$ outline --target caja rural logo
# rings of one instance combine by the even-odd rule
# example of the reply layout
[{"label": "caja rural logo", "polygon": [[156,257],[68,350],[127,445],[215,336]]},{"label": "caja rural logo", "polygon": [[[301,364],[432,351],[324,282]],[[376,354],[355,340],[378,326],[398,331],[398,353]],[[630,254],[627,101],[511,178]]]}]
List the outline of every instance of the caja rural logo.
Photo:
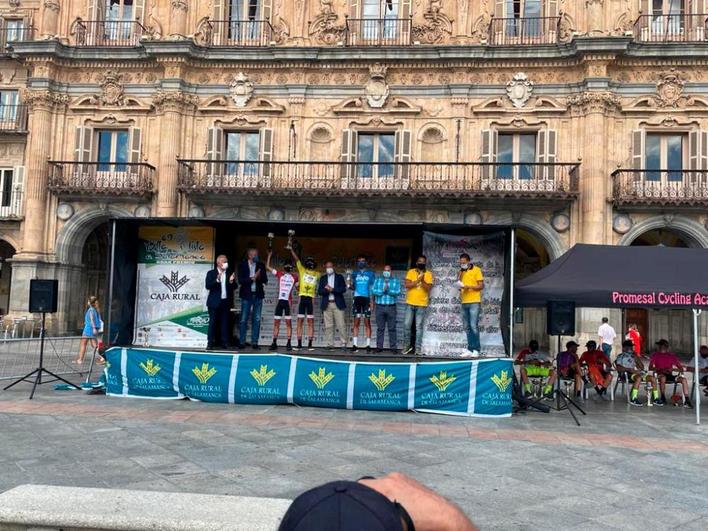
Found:
[{"label": "caja rural logo", "polygon": [[161,369],[160,365],[155,363],[153,359],[148,359],[144,362],[142,362],[138,365],[143,369],[143,371],[147,374],[153,378]]},{"label": "caja rural logo", "polygon": [[448,377],[447,371],[440,371],[439,374],[430,377],[430,381],[435,385],[440,392],[445,392],[450,385],[458,378],[451,373]]},{"label": "caja rural logo", "polygon": [[379,369],[378,374],[374,373],[370,374],[368,379],[372,382],[377,389],[382,392],[397,378],[391,374],[386,374],[385,369]]},{"label": "caja rural logo", "polygon": [[317,389],[321,390],[325,388],[332,379],[334,379],[334,374],[330,372],[327,372],[326,368],[320,367],[317,374],[312,370],[309,375],[310,380],[314,383]]},{"label": "caja rural logo", "polygon": [[502,370],[500,375],[494,374],[490,379],[496,386],[501,393],[506,392],[506,391],[513,380],[509,376],[507,371]]},{"label": "caja rural logo", "polygon": [[267,365],[261,365],[258,372],[255,368],[251,370],[249,374],[250,374],[261,388],[271,379],[276,375],[276,371],[272,368],[269,370]]},{"label": "caja rural logo", "polygon": [[218,372],[216,368],[212,367],[210,368],[208,363],[202,363],[201,368],[196,366],[192,369],[192,373],[196,376],[200,383],[204,385]]},{"label": "caja rural logo", "polygon": [[159,280],[168,288],[171,293],[177,293],[182,287],[188,283],[190,279],[185,275],[181,278],[179,278],[179,271],[171,271],[171,274],[169,278],[164,274]]}]

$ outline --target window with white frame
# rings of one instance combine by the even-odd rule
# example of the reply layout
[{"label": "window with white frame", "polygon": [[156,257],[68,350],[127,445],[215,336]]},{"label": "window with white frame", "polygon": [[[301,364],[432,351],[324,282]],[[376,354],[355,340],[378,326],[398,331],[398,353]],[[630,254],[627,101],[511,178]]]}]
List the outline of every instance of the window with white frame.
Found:
[{"label": "window with white frame", "polygon": [[129,148],[129,131],[120,129],[114,130],[95,130],[96,152],[96,161],[98,164],[98,171],[114,171],[121,172],[126,171],[127,167],[125,163],[129,162],[130,151]]},{"label": "window with white frame", "polygon": [[228,175],[233,176],[246,175],[253,176],[257,175],[270,176],[271,164],[263,164],[273,160],[273,130],[269,128],[234,130],[227,130],[216,126],[208,129],[207,134],[207,158],[210,162],[207,167],[208,175]]},{"label": "window with white frame", "polygon": [[362,131],[351,129],[343,130],[341,162],[349,164],[342,164],[342,176],[362,178],[366,180],[391,177],[408,178],[410,169],[409,164],[411,160],[411,131],[403,129],[392,131]]},{"label": "window with white frame", "polygon": [[224,135],[225,141],[225,159],[230,162],[226,162],[226,174],[232,174],[242,173],[245,174],[253,174],[257,173],[260,148],[260,133],[257,131],[226,131]]},{"label": "window with white frame", "polygon": [[554,165],[556,161],[556,131],[551,129],[544,129],[533,131],[507,131],[490,129],[482,131],[482,177],[494,177],[501,179],[529,180],[534,179],[553,179],[555,174]]},{"label": "window with white frame", "polygon": [[357,27],[353,28],[360,38],[366,40],[393,39],[403,34],[408,34],[410,29],[408,20],[411,14],[411,0],[350,0],[350,18],[359,20]]},{"label": "window with white frame", "polygon": [[17,90],[0,90],[0,122],[10,122],[14,123],[16,121],[18,108],[19,94]]},{"label": "window with white frame", "polygon": [[2,168],[0,171],[0,207],[11,207],[13,200],[13,184],[14,170],[11,168]]},{"label": "window with white frame", "polygon": [[632,137],[632,167],[634,171],[636,181],[660,183],[708,182],[708,131],[697,130],[687,131],[647,131],[639,129],[634,131]]},{"label": "window with white frame", "polygon": [[558,5],[560,0],[495,0],[495,18],[505,19],[504,28],[504,34],[509,37],[518,36],[541,36],[551,31],[555,27],[551,21],[546,22],[543,20],[558,16],[559,12]]},{"label": "window with white frame", "polygon": [[359,177],[388,177],[393,176],[394,148],[395,144],[395,133],[359,133],[357,146],[358,174]]},{"label": "window with white frame", "polygon": [[8,43],[24,40],[25,23],[23,19],[4,19],[5,37],[5,42]]}]

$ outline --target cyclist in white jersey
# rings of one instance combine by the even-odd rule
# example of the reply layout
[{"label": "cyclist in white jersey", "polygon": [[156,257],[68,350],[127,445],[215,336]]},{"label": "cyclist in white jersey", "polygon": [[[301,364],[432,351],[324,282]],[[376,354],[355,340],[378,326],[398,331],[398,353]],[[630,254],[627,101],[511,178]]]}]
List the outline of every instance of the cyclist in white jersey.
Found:
[{"label": "cyclist in white jersey", "polygon": [[280,330],[280,322],[284,319],[286,323],[287,333],[287,339],[286,350],[292,350],[291,340],[292,336],[292,326],[291,307],[292,293],[298,281],[298,274],[292,272],[293,267],[291,260],[286,260],[283,266],[283,271],[279,271],[275,269],[271,269],[271,264],[272,252],[269,252],[266,265],[266,269],[272,273],[278,280],[278,301],[274,313],[273,341],[271,345],[272,350],[277,350],[277,341]]}]

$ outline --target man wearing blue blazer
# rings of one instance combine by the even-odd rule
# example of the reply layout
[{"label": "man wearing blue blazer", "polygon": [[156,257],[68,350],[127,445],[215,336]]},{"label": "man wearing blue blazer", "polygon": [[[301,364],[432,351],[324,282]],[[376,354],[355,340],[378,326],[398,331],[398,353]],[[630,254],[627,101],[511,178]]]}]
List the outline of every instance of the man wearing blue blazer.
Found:
[{"label": "man wearing blue blazer", "polygon": [[230,314],[234,291],[237,285],[235,273],[228,274],[228,258],[224,255],[218,255],[216,262],[216,268],[206,273],[205,286],[208,291],[207,304],[209,315],[207,350],[213,349],[217,343],[216,338],[218,328],[220,335],[222,348],[227,349],[230,345],[230,332],[229,328]]}]

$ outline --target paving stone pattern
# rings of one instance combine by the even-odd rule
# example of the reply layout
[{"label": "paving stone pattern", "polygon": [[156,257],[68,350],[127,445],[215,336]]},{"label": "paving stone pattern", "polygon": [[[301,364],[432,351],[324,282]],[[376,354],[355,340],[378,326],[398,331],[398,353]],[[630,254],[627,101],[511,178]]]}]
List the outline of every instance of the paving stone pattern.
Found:
[{"label": "paving stone pattern", "polygon": [[33,402],[28,400],[29,388],[23,384],[0,395],[0,491],[25,483],[292,498],[309,487],[337,478],[349,479],[398,471],[411,475],[458,503],[483,530],[547,529],[653,529],[708,530],[708,499],[705,472],[708,468],[708,428],[694,425],[694,411],[671,407],[632,409],[624,402],[587,402],[588,415],[578,429],[566,413],[527,413],[505,420],[474,419],[410,413],[389,413],[275,406],[237,406],[180,401],[112,398],[54,391],[50,385],[42,386]]}]

